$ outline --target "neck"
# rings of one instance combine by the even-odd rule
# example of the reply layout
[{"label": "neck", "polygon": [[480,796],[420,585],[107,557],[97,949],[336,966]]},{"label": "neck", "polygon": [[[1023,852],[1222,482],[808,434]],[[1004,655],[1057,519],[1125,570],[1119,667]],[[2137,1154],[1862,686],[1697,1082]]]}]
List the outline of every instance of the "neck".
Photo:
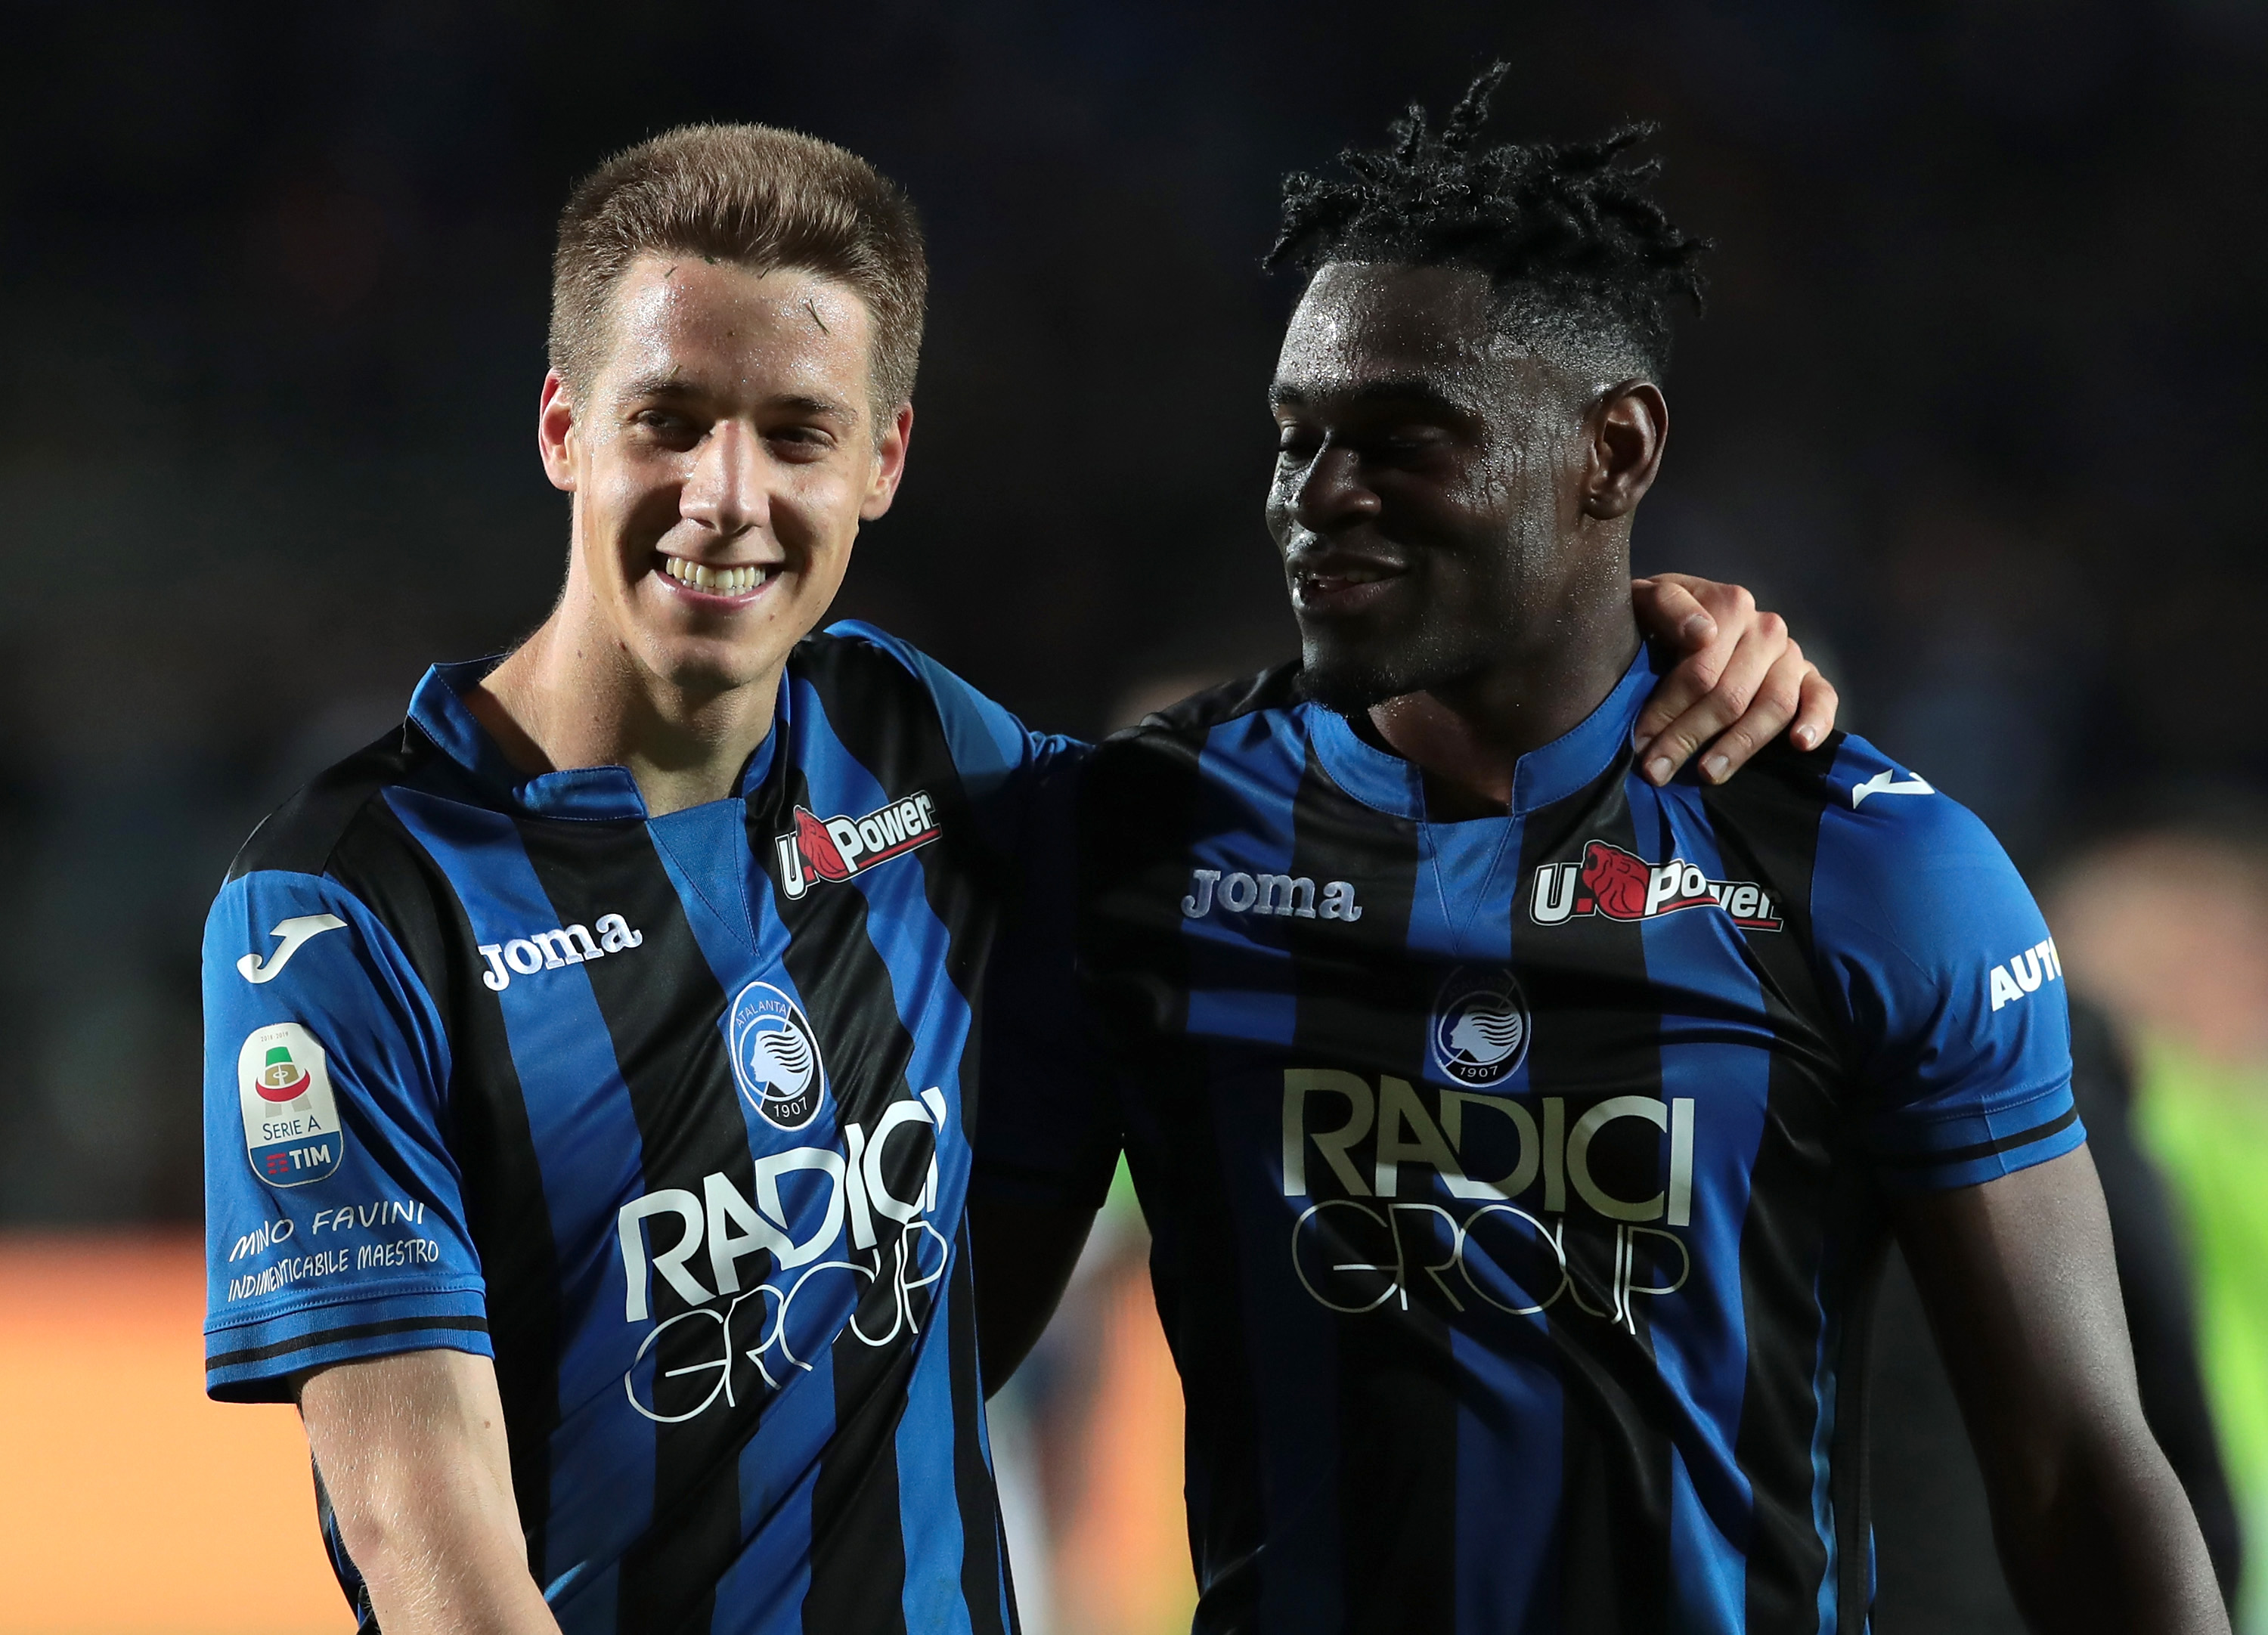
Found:
[{"label": "neck", "polygon": [[1425,777],[1428,809],[1442,820],[1498,815],[1509,810],[1518,759],[1576,727],[1613,691],[1638,651],[1639,639],[1624,577],[1606,594],[1582,594],[1518,622],[1496,661],[1453,683],[1386,700],[1369,710],[1368,723],[1388,748],[1420,768]]},{"label": "neck", "polygon": [[650,814],[656,816],[730,797],[743,766],[770,730],[777,697],[778,667],[748,684],[718,689],[683,689],[652,674],[600,631],[571,628],[563,607],[466,696],[468,707],[515,767],[530,774],[615,764],[630,770]]}]

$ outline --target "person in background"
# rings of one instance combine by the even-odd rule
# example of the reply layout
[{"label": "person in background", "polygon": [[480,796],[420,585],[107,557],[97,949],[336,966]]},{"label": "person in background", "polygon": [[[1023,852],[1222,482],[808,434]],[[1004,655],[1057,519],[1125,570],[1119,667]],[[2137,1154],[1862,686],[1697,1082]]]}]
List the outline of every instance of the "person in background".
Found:
[{"label": "person in background", "polygon": [[2142,1148],[2164,1171],[2195,1273],[2198,1352],[2251,1571],[2239,1587],[2235,1624],[2241,1635],[2268,1633],[2268,824],[2248,813],[2192,818],[2139,830],[2095,847],[2073,864],[2051,899],[2050,919],[2075,995],[2093,994],[2132,1035],[2136,1046],[2135,1125]]}]

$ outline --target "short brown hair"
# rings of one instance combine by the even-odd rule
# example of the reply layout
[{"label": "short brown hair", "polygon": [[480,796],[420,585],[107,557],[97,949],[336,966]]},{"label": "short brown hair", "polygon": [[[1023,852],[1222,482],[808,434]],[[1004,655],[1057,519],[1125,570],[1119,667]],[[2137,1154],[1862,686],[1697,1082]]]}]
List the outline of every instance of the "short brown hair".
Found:
[{"label": "short brown hair", "polygon": [[617,154],[578,184],[563,212],[556,252],[549,351],[551,366],[573,387],[587,387],[604,355],[608,304],[615,286],[640,253],[698,254],[763,271],[792,267],[838,281],[865,300],[875,323],[871,369],[879,418],[911,396],[924,325],[927,271],[918,221],[904,194],[856,154],[805,134],[757,124],[702,124],[677,128]]}]

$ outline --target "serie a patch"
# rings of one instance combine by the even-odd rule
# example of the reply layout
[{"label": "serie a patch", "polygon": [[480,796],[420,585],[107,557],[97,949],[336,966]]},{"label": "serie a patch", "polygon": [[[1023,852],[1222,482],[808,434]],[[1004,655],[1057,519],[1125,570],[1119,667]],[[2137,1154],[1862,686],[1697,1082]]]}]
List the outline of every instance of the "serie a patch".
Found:
[{"label": "serie a patch", "polygon": [[248,1160],[254,1175],[271,1187],[290,1188],[323,1180],[336,1173],[343,1159],[343,1138],[323,1049],[308,1030],[296,1022],[281,1022],[254,1029],[243,1042],[239,1061],[239,1106]]}]

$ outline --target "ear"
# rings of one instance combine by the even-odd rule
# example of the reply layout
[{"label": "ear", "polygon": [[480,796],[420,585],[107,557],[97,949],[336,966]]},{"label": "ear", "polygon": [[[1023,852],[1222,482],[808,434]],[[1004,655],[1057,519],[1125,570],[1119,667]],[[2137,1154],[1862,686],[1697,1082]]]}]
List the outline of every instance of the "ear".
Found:
[{"label": "ear", "polygon": [[902,476],[910,438],[914,412],[910,402],[901,402],[876,445],[873,476],[858,513],[862,521],[873,521],[888,512]]},{"label": "ear", "polygon": [[548,477],[556,488],[572,492],[575,487],[571,442],[574,427],[574,409],[564,382],[556,371],[549,371],[544,379],[539,400],[539,453]]},{"label": "ear", "polygon": [[1644,497],[1657,476],[1668,435],[1667,403],[1658,387],[1642,378],[1609,387],[1594,409],[1588,423],[1590,448],[1583,490],[1583,513],[1591,519],[1611,519],[1627,516]]}]

